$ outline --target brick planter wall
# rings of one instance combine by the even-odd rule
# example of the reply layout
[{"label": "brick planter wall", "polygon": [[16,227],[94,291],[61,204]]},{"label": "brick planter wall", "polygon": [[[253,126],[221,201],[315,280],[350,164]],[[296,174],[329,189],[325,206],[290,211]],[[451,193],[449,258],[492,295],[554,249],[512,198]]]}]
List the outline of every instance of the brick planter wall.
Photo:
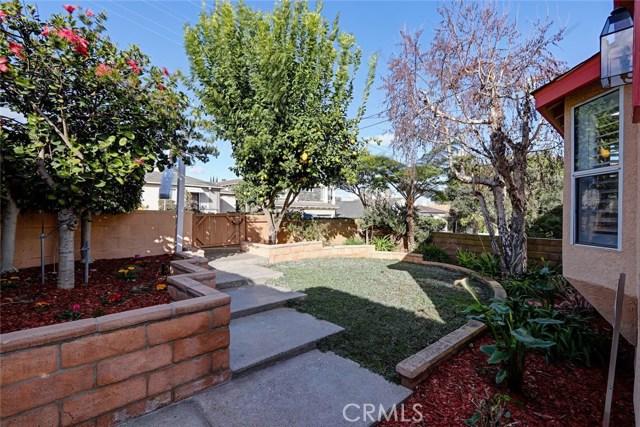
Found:
[{"label": "brick planter wall", "polygon": [[315,258],[340,257],[362,258],[367,257],[372,257],[375,253],[375,248],[370,245],[353,245],[325,246],[319,241],[312,241],[310,242],[304,242],[272,245],[247,242],[241,243],[241,251],[268,258],[268,263],[275,263]]},{"label": "brick planter wall", "polygon": [[[96,426],[110,425],[141,415],[192,395],[201,390],[230,380],[229,347],[230,297],[214,289],[215,274],[193,265],[193,272],[170,277],[168,281],[169,292],[179,301],[131,311],[37,328],[0,335],[0,423],[4,426],[67,426],[71,425]],[[178,261],[176,271],[183,271],[188,261]]]}]

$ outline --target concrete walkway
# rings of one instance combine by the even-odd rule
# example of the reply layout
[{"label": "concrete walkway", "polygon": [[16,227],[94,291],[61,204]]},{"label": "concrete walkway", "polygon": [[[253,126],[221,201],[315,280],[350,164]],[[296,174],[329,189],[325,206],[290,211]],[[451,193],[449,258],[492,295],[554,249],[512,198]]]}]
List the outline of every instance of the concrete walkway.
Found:
[{"label": "concrete walkway", "polygon": [[342,331],[342,327],[284,307],[288,301],[304,298],[305,294],[265,285],[266,280],[282,274],[262,266],[265,259],[225,250],[207,252],[211,267],[216,269],[217,287],[231,296],[230,348],[232,380],[224,385],[210,389],[160,410],[127,422],[125,426],[193,427],[278,426],[314,427],[371,425],[385,411],[400,403],[410,395],[411,391],[363,368],[354,362],[331,353],[325,353],[315,350],[316,343],[322,339]]}]

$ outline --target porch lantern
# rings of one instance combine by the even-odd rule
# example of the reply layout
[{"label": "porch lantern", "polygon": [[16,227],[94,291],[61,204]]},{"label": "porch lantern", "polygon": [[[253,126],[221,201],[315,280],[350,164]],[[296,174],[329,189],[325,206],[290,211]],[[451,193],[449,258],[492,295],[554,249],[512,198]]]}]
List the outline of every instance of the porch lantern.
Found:
[{"label": "porch lantern", "polygon": [[604,89],[631,83],[632,79],[633,47],[633,21],[629,11],[623,7],[618,7],[612,11],[606,21],[600,37],[601,51],[600,49],[601,71],[601,82]]}]

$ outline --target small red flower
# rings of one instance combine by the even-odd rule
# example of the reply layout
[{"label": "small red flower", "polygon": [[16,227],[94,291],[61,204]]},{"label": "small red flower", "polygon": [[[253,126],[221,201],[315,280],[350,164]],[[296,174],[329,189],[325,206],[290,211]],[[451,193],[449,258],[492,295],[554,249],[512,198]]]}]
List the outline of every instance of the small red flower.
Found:
[{"label": "small red flower", "polygon": [[66,28],[64,29],[60,29],[56,30],[56,34],[60,37],[68,41],[74,45],[74,51],[78,52],[86,56],[88,55],[87,46],[88,48],[88,41],[76,34],[70,29]]},{"label": "small red flower", "polygon": [[[136,164],[138,164],[140,166],[144,164],[144,160],[140,158],[136,158],[135,160]],[[136,261],[135,263],[136,265],[140,265],[141,263],[141,261]]]},{"label": "small red flower", "polygon": [[86,9],[85,11],[85,15],[88,17],[94,17],[95,15],[90,9]]},{"label": "small red flower", "polygon": [[157,84],[157,88],[160,90],[165,90],[166,88],[165,86],[161,84]]},{"label": "small red flower", "polygon": [[8,42],[9,46],[9,50],[15,55],[21,58],[25,58],[24,53],[23,55],[24,46],[18,43],[15,43],[10,41]]},{"label": "small red flower", "polygon": [[111,294],[108,298],[108,301],[112,303],[117,302],[121,299],[121,294],[117,293],[112,295]]},{"label": "small red flower", "polygon": [[67,5],[62,5],[62,7],[70,14],[72,14],[76,9],[76,7],[72,5]]},{"label": "small red flower", "polygon": [[78,311],[80,310],[80,306],[79,304],[75,304],[72,306],[72,310],[74,311]]},{"label": "small red flower", "polygon": [[107,75],[111,72],[112,68],[104,63],[100,63],[96,68],[95,74],[97,77],[101,77]]},{"label": "small red flower", "polygon": [[1,10],[0,11],[0,22],[1,22],[7,18],[8,17],[7,13]]},{"label": "small red flower", "polygon": [[126,61],[127,64],[134,73],[134,74],[138,74],[141,72],[141,68],[139,66],[136,61],[130,59]]},{"label": "small red flower", "polygon": [[50,35],[51,30],[49,26],[47,25],[45,25],[42,30],[41,33],[41,35],[46,37]]},{"label": "small red flower", "polygon": [[163,66],[162,69],[163,73],[165,76],[169,76],[170,74],[167,68]]},{"label": "small red flower", "polygon": [[75,45],[73,50],[76,52],[80,53],[85,56],[88,56],[88,52],[87,47],[86,45],[77,44],[79,45]]},{"label": "small red flower", "polygon": [[1,57],[0,58],[0,72],[4,73],[8,72],[9,69],[7,65],[6,65],[8,61],[7,58]]}]

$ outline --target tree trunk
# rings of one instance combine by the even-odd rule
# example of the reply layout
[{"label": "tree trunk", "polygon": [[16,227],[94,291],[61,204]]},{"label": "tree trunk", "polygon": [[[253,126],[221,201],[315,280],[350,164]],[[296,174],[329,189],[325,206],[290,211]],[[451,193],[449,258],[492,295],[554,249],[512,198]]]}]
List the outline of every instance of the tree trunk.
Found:
[{"label": "tree trunk", "polygon": [[59,249],[59,263],[58,288],[65,289],[70,289],[74,288],[74,237],[77,226],[77,219],[75,214],[71,208],[63,208],[58,213]]},{"label": "tree trunk", "polygon": [[11,196],[7,195],[5,198],[6,203],[3,211],[2,212],[2,226],[1,249],[2,253],[0,258],[0,273],[14,273],[19,271],[13,266],[15,246],[15,238],[18,214],[19,214],[19,209]]},{"label": "tree trunk", "polygon": [[408,197],[406,201],[407,217],[406,216],[407,230],[407,240],[408,252],[412,252],[415,247],[415,230],[414,207],[414,201],[413,197]]},{"label": "tree trunk", "polygon": [[[83,248],[87,242],[91,248],[91,228],[92,222],[90,213],[86,213],[82,216],[81,227],[81,240],[80,244]],[[81,253],[83,262],[87,256],[91,264],[94,260],[91,257],[90,249],[88,250],[82,250]]]},{"label": "tree trunk", "polygon": [[273,245],[277,244],[277,237],[282,221],[283,217],[283,213],[275,213],[269,210],[266,210],[266,215],[269,229],[268,238],[269,239],[268,243]]}]

